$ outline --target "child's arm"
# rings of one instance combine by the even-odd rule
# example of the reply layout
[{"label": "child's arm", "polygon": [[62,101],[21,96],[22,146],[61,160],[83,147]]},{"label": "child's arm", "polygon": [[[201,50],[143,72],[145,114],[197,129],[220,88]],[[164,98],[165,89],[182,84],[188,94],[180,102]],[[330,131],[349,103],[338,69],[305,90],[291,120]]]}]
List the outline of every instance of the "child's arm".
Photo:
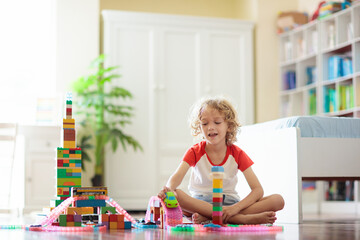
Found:
[{"label": "child's arm", "polygon": [[243,171],[243,173],[251,189],[251,192],[243,199],[239,202],[233,205],[228,207],[224,207],[223,212],[223,219],[225,223],[231,216],[232,216],[238,213],[242,210],[245,209],[259,200],[263,197],[263,189],[257,177],[253,171],[251,167],[250,167]]},{"label": "child's arm", "polygon": [[165,192],[172,191],[174,191],[181,183],[186,174],[190,167],[190,166],[187,162],[183,161],[178,167],[175,172],[171,175],[167,183],[163,188],[158,195],[159,198],[164,199],[165,197]]}]

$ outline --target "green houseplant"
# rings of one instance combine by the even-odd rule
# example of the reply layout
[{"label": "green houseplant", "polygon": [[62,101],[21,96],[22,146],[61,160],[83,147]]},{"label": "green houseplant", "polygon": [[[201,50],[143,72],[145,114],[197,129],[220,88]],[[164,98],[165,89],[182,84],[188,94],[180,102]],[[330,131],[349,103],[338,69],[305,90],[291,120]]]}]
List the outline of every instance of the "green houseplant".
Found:
[{"label": "green houseplant", "polygon": [[[106,144],[111,142],[112,150],[116,151],[120,143],[125,151],[127,146],[131,146],[134,150],[143,150],[138,141],[123,131],[124,126],[131,123],[131,119],[133,116],[133,107],[121,103],[127,99],[131,99],[132,95],[129,91],[121,87],[115,85],[112,80],[122,77],[115,73],[119,66],[105,67],[104,65],[105,55],[100,55],[91,63],[90,68],[94,70],[92,74],[81,77],[73,82],[72,87],[77,96],[77,109],[76,113],[84,117],[81,123],[82,127],[86,130],[86,134],[80,137],[79,146],[83,149],[82,161],[91,161],[91,156],[88,152],[94,147],[95,166],[95,174],[92,181],[93,186],[103,186],[104,182],[104,172],[105,148]],[[93,139],[94,146],[89,141]]]}]

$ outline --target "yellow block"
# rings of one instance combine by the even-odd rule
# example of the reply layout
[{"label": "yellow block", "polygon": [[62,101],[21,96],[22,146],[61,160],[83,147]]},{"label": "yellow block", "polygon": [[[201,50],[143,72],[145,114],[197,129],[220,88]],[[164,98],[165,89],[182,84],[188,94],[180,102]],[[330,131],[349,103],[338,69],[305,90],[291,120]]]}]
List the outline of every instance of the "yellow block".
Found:
[{"label": "yellow block", "polygon": [[64,141],[64,148],[75,148],[76,146],[75,141]]},{"label": "yellow block", "polygon": [[76,167],[76,164],[74,163],[69,163],[69,167]]},{"label": "yellow block", "polygon": [[213,188],[223,188],[223,180],[221,179],[213,179]]},{"label": "yellow block", "polygon": [[72,171],[73,173],[77,173],[82,172],[81,168],[79,167],[77,168],[73,168]]},{"label": "yellow block", "polygon": [[72,124],[70,123],[75,124],[75,119],[63,119],[63,124],[67,123]]},{"label": "yellow block", "polygon": [[63,124],[63,128],[74,129],[75,127],[75,125],[73,124]]},{"label": "yellow block", "polygon": [[67,222],[66,225],[68,227],[74,227],[75,226],[74,222]]}]

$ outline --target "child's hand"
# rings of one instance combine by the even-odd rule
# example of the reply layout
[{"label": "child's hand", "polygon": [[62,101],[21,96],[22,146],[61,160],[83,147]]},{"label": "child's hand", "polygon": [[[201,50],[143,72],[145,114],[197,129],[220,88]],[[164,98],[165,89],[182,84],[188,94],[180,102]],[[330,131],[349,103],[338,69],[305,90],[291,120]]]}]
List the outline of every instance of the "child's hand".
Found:
[{"label": "child's hand", "polygon": [[165,193],[170,191],[172,190],[167,187],[165,185],[162,190],[158,193],[158,197],[161,199],[165,199],[166,196]]},{"label": "child's hand", "polygon": [[233,206],[223,206],[223,210],[222,217],[223,223],[227,223],[229,219],[230,218],[235,215],[239,212],[238,208],[236,206],[232,205]]}]

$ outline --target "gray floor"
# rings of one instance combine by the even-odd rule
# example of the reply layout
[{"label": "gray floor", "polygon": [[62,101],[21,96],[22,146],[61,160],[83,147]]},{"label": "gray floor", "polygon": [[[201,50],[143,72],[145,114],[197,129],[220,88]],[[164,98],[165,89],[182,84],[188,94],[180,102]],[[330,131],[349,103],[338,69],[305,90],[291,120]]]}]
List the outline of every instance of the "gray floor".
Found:
[{"label": "gray floor", "polygon": [[[276,224],[284,227],[284,231],[275,233],[262,232],[252,233],[203,233],[199,232],[191,233],[187,232],[177,233],[173,233],[163,230],[140,230],[136,229],[121,231],[114,231],[103,233],[69,233],[59,232],[55,233],[41,232],[34,232],[22,230],[12,230],[0,229],[0,239],[56,239],[60,240],[65,239],[71,240],[90,239],[98,240],[119,239],[145,239],[149,240],[156,239],[220,239],[224,240],[229,239],[308,239],[330,239],[334,240],[341,239],[360,239],[360,218],[350,217],[334,216],[330,217],[326,216],[313,216],[306,219],[303,224]],[[36,221],[34,216],[27,216],[20,218],[7,215],[0,215],[0,225],[27,225]],[[141,215],[133,217],[141,217]]]}]

